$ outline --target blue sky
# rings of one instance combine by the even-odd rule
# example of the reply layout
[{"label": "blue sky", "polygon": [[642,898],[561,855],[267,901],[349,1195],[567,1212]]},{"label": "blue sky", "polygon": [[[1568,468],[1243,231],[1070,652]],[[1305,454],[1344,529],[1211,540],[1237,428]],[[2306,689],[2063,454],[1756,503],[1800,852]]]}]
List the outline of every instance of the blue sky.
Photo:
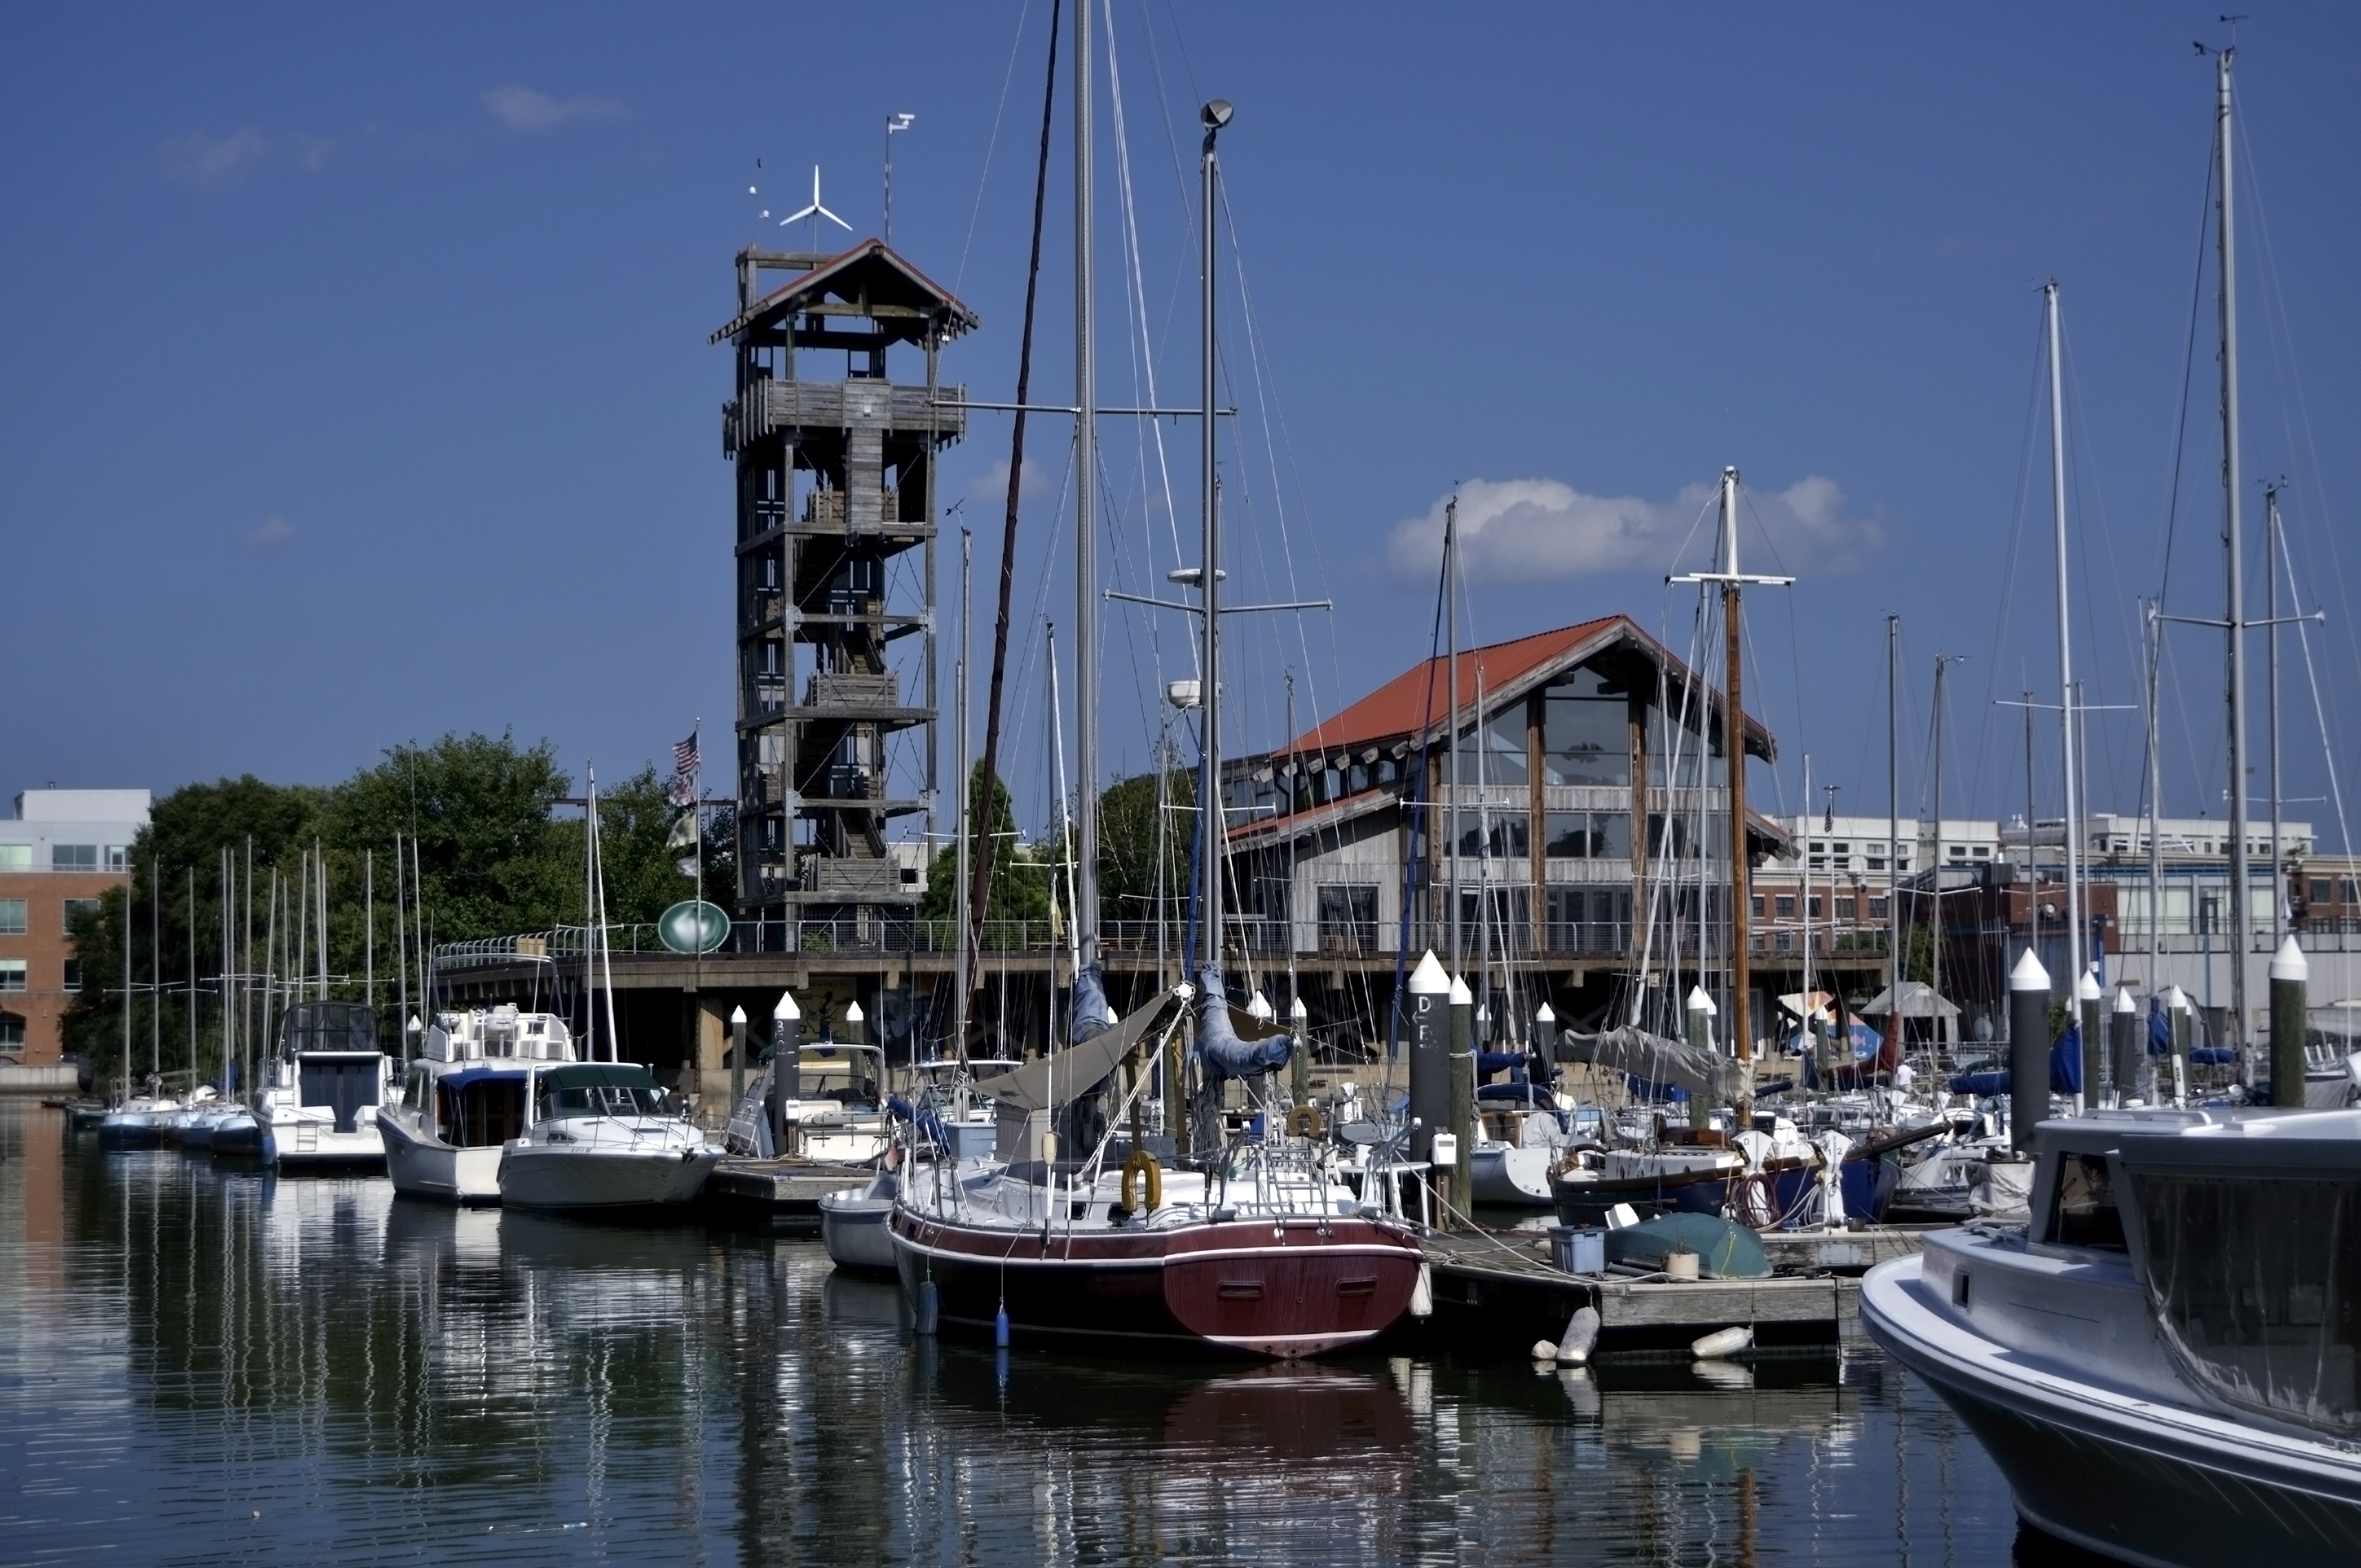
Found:
[{"label": "blue sky", "polygon": [[[1883,614],[1904,616],[1906,790],[1920,794],[1932,657],[1954,652],[1952,809],[2013,811],[2022,789],[2016,723],[1990,698],[2055,685],[2044,448],[2031,445],[2041,280],[2065,287],[2080,643],[2098,702],[2137,699],[2135,599],[2159,583],[2208,156],[2215,11],[2143,5],[1974,7],[1192,6],[1113,4],[1146,325],[1131,311],[1112,94],[1099,104],[1103,395],[1139,398],[1143,337],[1168,402],[1194,398],[1190,123],[1202,96],[1232,98],[1224,351],[1242,411],[1228,476],[1238,587],[1334,596],[1337,614],[1241,627],[1229,685],[1242,741],[1279,738],[1290,674],[1303,723],[1425,653],[1435,598],[1425,529],[1456,484],[1472,519],[1470,620],[1487,641],[1621,609],[1685,643],[1690,606],[1661,584],[1723,463],[1746,475],[1753,563],[1802,579],[1754,600],[1754,705],[1784,743],[1757,798],[1798,802],[1803,751],[1848,807],[1883,810]],[[505,727],[624,773],[730,711],[730,471],[719,445],[734,250],[806,199],[813,164],[858,235],[876,232],[884,120],[897,111],[895,244],[983,315],[945,368],[980,399],[1012,389],[1049,3],[905,8],[881,37],[847,7],[15,7],[0,22],[0,184],[12,221],[0,260],[0,487],[12,652],[0,705],[0,786],[174,784],[226,773],[331,781],[400,740]],[[2285,474],[2297,575],[2330,620],[2312,644],[2332,732],[2353,734],[2361,665],[2335,477],[2361,414],[2361,323],[2349,260],[2361,247],[2361,12],[2294,5],[2256,12],[2238,39],[2250,205],[2242,229],[2250,536],[2259,538],[2259,481]],[[1071,620],[1064,427],[1038,422],[1021,550],[1010,765],[1038,821],[1044,747],[1038,616]],[[2221,613],[2210,269],[2180,462],[2171,608]],[[2220,808],[2218,636],[2176,630],[2168,691],[2167,809]],[[1104,432],[1110,574],[1142,587],[1174,555],[1153,449],[1131,423]],[[1109,763],[1141,765],[1178,628],[1105,617]],[[1070,104],[1060,90],[1035,391],[1062,400],[1071,381]],[[941,498],[976,528],[980,586],[995,567],[1006,427],[986,418],[947,462]],[[2096,805],[2136,806],[2136,718],[2094,718]],[[2290,645],[2289,794],[2326,794],[2310,691]],[[1193,530],[1194,433],[1165,433],[1182,534]]]}]

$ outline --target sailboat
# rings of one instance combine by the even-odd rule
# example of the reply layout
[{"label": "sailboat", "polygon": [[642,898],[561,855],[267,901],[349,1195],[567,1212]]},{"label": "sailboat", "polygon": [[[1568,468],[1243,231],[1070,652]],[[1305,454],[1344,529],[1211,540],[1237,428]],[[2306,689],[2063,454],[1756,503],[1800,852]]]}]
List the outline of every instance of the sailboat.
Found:
[{"label": "sailboat", "polygon": [[[1199,791],[1201,981],[1177,985],[1110,1025],[1096,946],[1096,682],[1083,684],[1078,713],[1082,777],[1071,1025],[1065,1048],[978,1085],[999,1104],[998,1163],[971,1171],[916,1140],[888,1224],[895,1268],[919,1322],[1146,1348],[1203,1348],[1285,1358],[1320,1354],[1370,1341],[1403,1314],[1422,1276],[1421,1245],[1410,1226],[1347,1190],[1311,1118],[1266,1105],[1259,1128],[1227,1139],[1192,1136],[1196,1168],[1165,1170],[1139,1136],[1141,1102],[1191,1032],[1194,1092],[1164,1076],[1168,1124],[1184,1115],[1210,1132],[1221,1080],[1239,1078],[1251,1092],[1289,1059],[1285,1035],[1229,1004],[1222,985],[1224,839],[1220,806],[1220,536],[1216,478],[1215,140],[1233,111],[1218,99],[1201,111],[1202,459],[1202,556],[1199,570],[1204,740]],[[1091,452],[1095,392],[1090,373],[1090,231],[1086,199],[1077,203],[1080,452]],[[1088,191],[1091,6],[1076,6],[1077,191]],[[1082,669],[1091,669],[1095,584],[1089,544],[1077,544]],[[1097,1135],[1061,1151],[1060,1113],[1111,1085],[1110,1115],[1062,1117],[1068,1134]],[[1119,1160],[1116,1128],[1129,1117],[1133,1132]],[[1086,509],[1077,541],[1093,539]]]},{"label": "sailboat", "polygon": [[[586,929],[585,933],[586,1059],[537,1068],[531,1073],[522,1132],[502,1143],[496,1175],[500,1201],[507,1207],[577,1211],[617,1211],[675,1207],[695,1201],[724,1153],[690,1123],[645,1066],[619,1060],[599,844],[598,804],[594,772],[589,774],[586,815]],[[605,1059],[600,1061],[595,1025],[602,1003],[605,1016]]]}]

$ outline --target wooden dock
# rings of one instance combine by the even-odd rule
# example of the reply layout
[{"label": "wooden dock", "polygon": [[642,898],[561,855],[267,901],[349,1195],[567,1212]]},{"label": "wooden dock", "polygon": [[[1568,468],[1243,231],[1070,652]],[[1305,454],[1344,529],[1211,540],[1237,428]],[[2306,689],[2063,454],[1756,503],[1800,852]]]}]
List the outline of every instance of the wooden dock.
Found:
[{"label": "wooden dock", "polygon": [[1614,1269],[1600,1275],[1572,1275],[1554,1268],[1531,1238],[1519,1233],[1460,1232],[1433,1234],[1424,1244],[1434,1303],[1433,1318],[1411,1331],[1459,1347],[1487,1352],[1521,1351],[1537,1340],[1558,1340],[1574,1310],[1587,1304],[1601,1317],[1600,1352],[1680,1350],[1706,1333],[1727,1327],[1752,1325],[1759,1346],[1835,1344],[1858,1335],[1859,1275],[1871,1266],[1916,1251],[1924,1230],[1891,1228],[1861,1232],[1768,1234],[1763,1237],[1775,1271],[1765,1279],[1675,1281]]},{"label": "wooden dock", "polygon": [[731,1157],[723,1159],[708,1178],[706,1201],[724,1218],[798,1228],[818,1224],[818,1201],[827,1193],[848,1187],[866,1186],[874,1173],[867,1167],[817,1163],[807,1160]]}]

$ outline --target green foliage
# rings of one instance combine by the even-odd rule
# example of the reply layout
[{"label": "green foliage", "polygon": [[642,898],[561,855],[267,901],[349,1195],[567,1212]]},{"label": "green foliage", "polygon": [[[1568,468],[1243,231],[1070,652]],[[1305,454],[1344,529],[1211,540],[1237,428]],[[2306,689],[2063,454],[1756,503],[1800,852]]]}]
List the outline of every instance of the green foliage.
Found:
[{"label": "green foliage", "polygon": [[[380,1007],[392,1001],[397,970],[396,876],[420,908],[428,941],[441,943],[536,931],[586,920],[585,835],[578,812],[560,806],[573,788],[548,742],[521,748],[512,737],[473,734],[390,749],[381,762],[331,788],[271,784],[249,776],[186,786],[160,799],[129,852],[133,1062],[143,1073],[155,1048],[168,1072],[190,1065],[186,992],[148,993],[151,977],[182,987],[190,970],[192,939],[201,987],[220,971],[225,941],[242,970],[296,971],[300,930],[303,974],[319,972],[318,937],[298,889],[324,869],[330,993],[359,1001],[373,972]],[[609,924],[646,924],[695,889],[664,846],[673,818],[663,783],[652,766],[600,790],[601,843]],[[63,1021],[69,1048],[117,1071],[123,1047],[124,892],[115,890],[78,923],[74,937],[85,981]],[[218,998],[200,992],[197,1062],[206,1077],[219,1068]],[[237,889],[223,927],[223,852],[231,855]],[[707,896],[726,906],[731,899],[726,861]],[[408,890],[413,843],[420,890]],[[402,869],[394,867],[396,834],[402,838]]]},{"label": "green foliage", "polygon": [[[989,831],[994,835],[995,848],[984,916],[987,921],[1047,920],[1049,908],[1048,862],[1038,858],[1017,840],[1012,799],[1005,784],[996,778],[992,783]],[[948,848],[933,857],[919,912],[921,918],[950,921],[961,902],[957,893],[957,854]],[[976,803],[983,783],[983,763],[979,761],[971,772],[968,800]],[[979,831],[985,830],[979,811],[968,818]]]},{"label": "green foliage", "polygon": [[1098,866],[1103,918],[1111,921],[1144,921],[1158,918],[1159,895],[1166,918],[1180,919],[1188,899],[1190,839],[1196,795],[1195,774],[1176,770],[1164,775],[1160,795],[1159,776],[1151,772],[1117,781],[1103,793],[1100,802]]}]

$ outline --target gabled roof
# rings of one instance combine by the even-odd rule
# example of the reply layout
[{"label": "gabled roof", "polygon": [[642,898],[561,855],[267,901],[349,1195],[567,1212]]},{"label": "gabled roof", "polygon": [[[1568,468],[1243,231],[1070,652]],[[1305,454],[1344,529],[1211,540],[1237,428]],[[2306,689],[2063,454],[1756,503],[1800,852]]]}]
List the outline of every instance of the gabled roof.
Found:
[{"label": "gabled roof", "polygon": [[[1532,689],[1608,649],[1628,645],[1662,668],[1675,685],[1691,674],[1685,664],[1628,617],[1618,614],[1462,652],[1458,660],[1459,705],[1464,714],[1473,715],[1479,688],[1488,707],[1521,698]],[[1415,740],[1447,724],[1451,705],[1447,658],[1424,661],[1271,753],[1272,758],[1299,754],[1312,756]],[[1746,721],[1749,753],[1769,760],[1775,758],[1775,745],[1768,730],[1751,717]],[[1708,686],[1708,713],[1719,712],[1719,692]]]},{"label": "gabled roof", "polygon": [[981,324],[975,313],[877,238],[873,237],[801,274],[746,309],[708,339],[715,345],[830,297],[847,304],[891,307],[895,314],[914,312],[940,321],[942,335],[948,340]]}]

